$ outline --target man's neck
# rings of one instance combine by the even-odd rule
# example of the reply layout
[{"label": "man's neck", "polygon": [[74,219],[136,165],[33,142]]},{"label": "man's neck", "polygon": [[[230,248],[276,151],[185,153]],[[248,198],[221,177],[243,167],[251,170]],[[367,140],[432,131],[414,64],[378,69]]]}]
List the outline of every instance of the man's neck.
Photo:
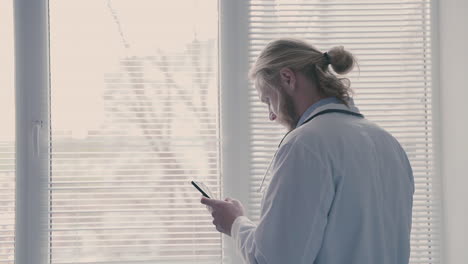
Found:
[{"label": "man's neck", "polygon": [[300,118],[312,105],[313,105],[321,100],[327,98],[324,96],[312,96],[308,98],[306,97],[298,98],[295,105],[296,105],[296,112]]}]

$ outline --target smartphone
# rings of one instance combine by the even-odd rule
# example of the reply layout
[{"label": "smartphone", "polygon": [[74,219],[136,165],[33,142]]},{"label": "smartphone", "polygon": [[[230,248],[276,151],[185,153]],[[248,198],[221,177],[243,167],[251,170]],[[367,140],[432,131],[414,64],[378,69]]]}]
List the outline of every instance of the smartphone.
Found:
[{"label": "smartphone", "polygon": [[204,196],[208,198],[212,198],[213,196],[211,192],[206,185],[201,182],[193,181],[191,181],[192,185]]}]

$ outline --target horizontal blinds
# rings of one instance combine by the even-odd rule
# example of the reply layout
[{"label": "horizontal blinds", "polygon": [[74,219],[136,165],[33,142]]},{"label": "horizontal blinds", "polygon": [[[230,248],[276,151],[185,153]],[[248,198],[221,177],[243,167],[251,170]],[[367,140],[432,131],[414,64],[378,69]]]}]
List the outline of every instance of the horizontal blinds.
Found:
[{"label": "horizontal blinds", "polygon": [[[411,238],[411,263],[440,263],[440,198],[437,191],[439,187],[434,170],[432,106],[432,58],[430,12],[431,6],[429,0],[406,1],[399,0],[387,1],[357,1],[345,0],[339,1],[315,0],[291,1],[287,0],[261,1],[251,0],[249,8],[250,13],[249,28],[250,61],[252,64],[261,50],[270,40],[281,37],[295,37],[307,40],[321,50],[326,51],[334,46],[342,45],[356,56],[359,64],[349,76],[355,93],[354,98],[356,104],[367,118],[382,126],[399,140],[407,152],[414,171],[416,189],[414,198],[413,227]],[[257,190],[270,160],[279,142],[285,131],[276,124],[269,122],[267,109],[259,100],[255,89],[251,84],[250,91],[251,161],[251,182],[250,213],[254,218],[259,219],[259,209],[262,196]]]},{"label": "horizontal blinds", "polygon": [[15,89],[14,84],[14,50],[13,1],[0,1],[0,40],[0,79],[0,118],[2,121],[2,128],[0,131],[0,264],[14,264],[15,246],[15,183],[16,179],[15,160],[15,100],[14,93]]},{"label": "horizontal blinds", "polygon": [[[217,1],[184,1],[183,5],[175,2],[162,5],[156,1],[102,1],[50,2],[51,36],[51,105],[52,135],[50,194],[50,256],[52,264],[67,263],[219,263],[221,258],[221,235],[213,228],[211,215],[199,202],[201,196],[191,184],[191,180],[203,181],[217,196],[220,190],[217,71]],[[98,42],[87,46],[86,41],[101,35]],[[86,42],[77,47],[71,40]],[[84,21],[82,13],[89,13]]]}]

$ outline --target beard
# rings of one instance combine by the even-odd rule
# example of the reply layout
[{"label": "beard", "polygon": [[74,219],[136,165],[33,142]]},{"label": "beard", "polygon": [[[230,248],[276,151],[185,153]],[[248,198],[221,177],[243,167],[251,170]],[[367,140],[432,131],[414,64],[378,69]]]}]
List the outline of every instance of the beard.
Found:
[{"label": "beard", "polygon": [[280,92],[280,96],[279,111],[278,121],[288,129],[288,131],[289,131],[293,130],[296,126],[299,119],[300,118],[295,109],[295,106],[291,96],[289,95],[285,92],[281,90]]}]

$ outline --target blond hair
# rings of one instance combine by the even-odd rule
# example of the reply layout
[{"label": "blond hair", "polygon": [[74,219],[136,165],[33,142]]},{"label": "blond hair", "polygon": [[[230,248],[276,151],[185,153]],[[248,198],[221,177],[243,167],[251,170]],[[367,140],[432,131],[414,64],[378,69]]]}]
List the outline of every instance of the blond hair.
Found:
[{"label": "blond hair", "polygon": [[256,85],[266,85],[276,90],[280,89],[277,84],[279,83],[279,71],[283,68],[289,68],[294,71],[302,72],[306,76],[315,82],[319,94],[328,97],[334,96],[347,105],[351,91],[349,78],[338,78],[334,73],[330,71],[328,66],[330,65],[334,72],[338,74],[345,74],[352,70],[355,63],[355,59],[351,53],[347,51],[341,46],[332,47],[328,52],[323,53],[311,45],[304,41],[296,39],[284,38],[270,42],[261,52],[249,73],[249,78],[256,81]]}]

